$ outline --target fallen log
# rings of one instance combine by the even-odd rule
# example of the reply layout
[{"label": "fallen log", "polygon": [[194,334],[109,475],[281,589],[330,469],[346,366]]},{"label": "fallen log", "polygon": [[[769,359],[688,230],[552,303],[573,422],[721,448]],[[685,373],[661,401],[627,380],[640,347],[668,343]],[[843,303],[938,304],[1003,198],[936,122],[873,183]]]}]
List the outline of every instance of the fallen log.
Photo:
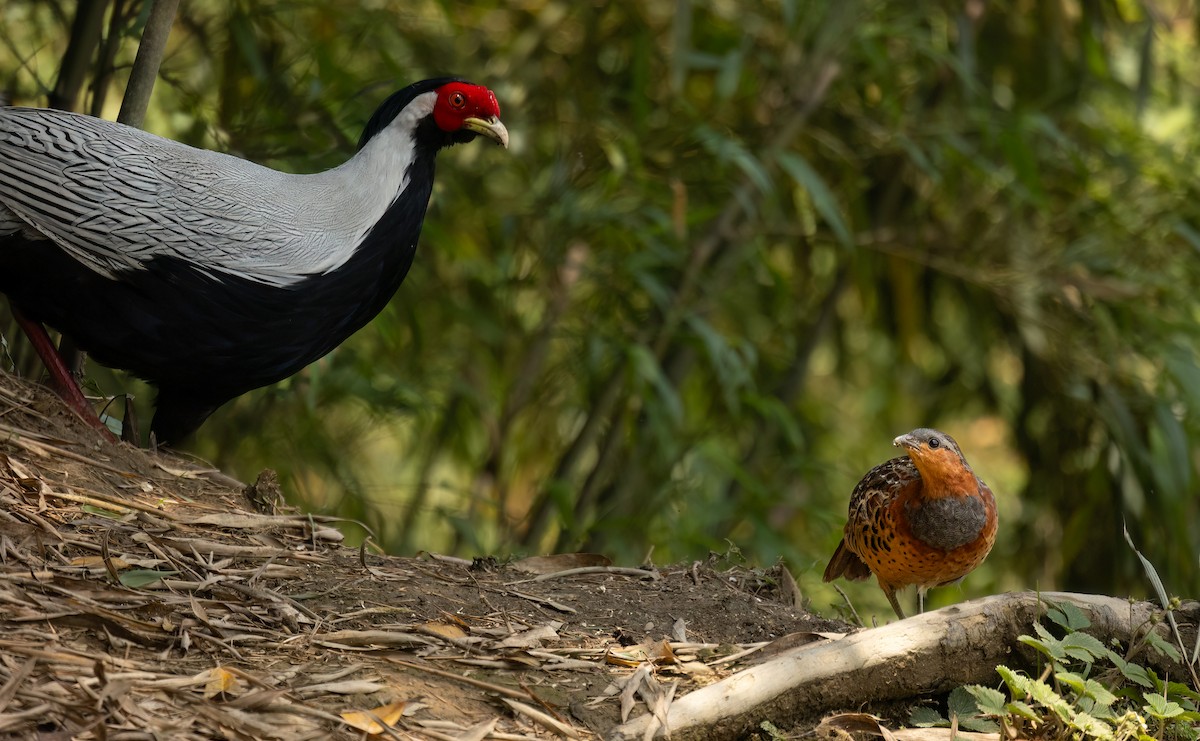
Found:
[{"label": "fallen log", "polygon": [[[1087,632],[1104,642],[1114,638],[1127,645],[1162,612],[1156,604],[1087,594],[1020,592],[974,600],[855,633],[838,640],[807,644],[781,653],[763,663],[676,699],[666,713],[666,728],[652,715],[643,715],[613,729],[610,739],[628,740],[670,735],[675,739],[710,739],[739,737],[755,728],[763,719],[810,718],[835,710],[856,710],[869,701],[887,701],[941,693],[966,683],[997,684],[996,665],[1026,663],[1010,654],[1019,647],[1017,636],[1033,633],[1032,626],[1047,602],[1075,604],[1093,623]],[[1187,601],[1176,613],[1189,652],[1195,641],[1200,603]],[[1162,657],[1144,657],[1142,662],[1178,677],[1181,667],[1164,665]],[[1154,627],[1168,638],[1166,625]]]}]

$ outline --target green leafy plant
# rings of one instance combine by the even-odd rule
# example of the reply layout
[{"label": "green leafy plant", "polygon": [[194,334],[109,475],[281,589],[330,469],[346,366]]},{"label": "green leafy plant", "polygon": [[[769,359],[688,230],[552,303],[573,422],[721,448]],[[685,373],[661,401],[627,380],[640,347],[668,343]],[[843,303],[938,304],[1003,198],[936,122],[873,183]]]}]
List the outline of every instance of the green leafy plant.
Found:
[{"label": "green leafy plant", "polygon": [[1124,739],[1200,739],[1199,693],[1187,685],[1160,679],[1153,670],[1134,662],[1133,657],[1146,651],[1178,661],[1181,654],[1155,630],[1157,623],[1148,625],[1123,654],[1083,631],[1092,625],[1086,615],[1074,604],[1050,604],[1045,617],[1060,630],[1061,638],[1041,623],[1034,624],[1034,635],[1022,635],[1018,641],[1036,650],[1042,668],[1036,676],[1001,665],[996,668],[1008,692],[973,684],[960,689],[974,701],[969,704],[960,697],[957,711],[960,727],[973,729],[973,724],[990,718],[1016,738],[1082,738],[1120,741]]},{"label": "green leafy plant", "polygon": [[944,717],[935,709],[925,706],[914,708],[910,717],[910,723],[917,727],[950,727],[955,720],[959,728],[970,731],[993,733],[999,730],[998,724],[989,716],[994,715],[967,687],[959,687],[951,691],[947,701],[949,718]]}]

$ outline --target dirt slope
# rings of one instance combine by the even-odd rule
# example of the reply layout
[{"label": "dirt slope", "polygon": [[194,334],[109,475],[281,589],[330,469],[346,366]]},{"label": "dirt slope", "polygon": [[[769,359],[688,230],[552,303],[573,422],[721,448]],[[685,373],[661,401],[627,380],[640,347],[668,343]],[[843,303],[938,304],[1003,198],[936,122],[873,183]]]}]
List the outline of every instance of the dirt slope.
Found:
[{"label": "dirt slope", "polygon": [[603,737],[621,719],[623,702],[634,717],[673,687],[679,695],[728,675],[755,658],[761,644],[791,633],[845,629],[796,610],[782,570],[756,571],[712,561],[667,568],[615,569],[572,555],[521,564],[441,558],[402,558],[344,548],[335,522],[280,510],[269,474],[250,498],[237,483],[191,460],[102,441],[42,388],[0,373],[0,733],[19,738],[227,738],[284,739],[357,738],[379,717],[390,726],[370,728],[382,737],[445,738]]}]

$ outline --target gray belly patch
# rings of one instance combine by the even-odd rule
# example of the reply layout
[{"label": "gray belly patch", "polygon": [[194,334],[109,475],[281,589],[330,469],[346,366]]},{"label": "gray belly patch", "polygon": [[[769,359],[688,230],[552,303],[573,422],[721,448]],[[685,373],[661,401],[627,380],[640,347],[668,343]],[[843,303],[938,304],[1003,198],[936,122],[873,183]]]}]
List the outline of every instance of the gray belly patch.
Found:
[{"label": "gray belly patch", "polygon": [[983,503],[978,498],[945,497],[917,505],[907,504],[905,508],[907,518],[913,534],[917,539],[932,547],[947,551],[960,547],[976,539],[982,531],[986,523],[986,511]]}]

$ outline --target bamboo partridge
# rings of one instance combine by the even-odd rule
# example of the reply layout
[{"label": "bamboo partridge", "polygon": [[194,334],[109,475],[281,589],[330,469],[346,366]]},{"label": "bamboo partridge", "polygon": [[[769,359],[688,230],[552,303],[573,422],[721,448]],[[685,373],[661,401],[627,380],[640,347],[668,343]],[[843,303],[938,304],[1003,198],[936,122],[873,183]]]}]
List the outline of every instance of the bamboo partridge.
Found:
[{"label": "bamboo partridge", "polygon": [[962,579],[984,560],[994,544],[998,520],[994,494],[974,473],[951,436],[933,429],[921,428],[896,438],[892,444],[905,449],[907,456],[894,458],[869,470],[853,491],[843,538],[825,570],[823,579],[828,582],[842,575],[851,580],[863,580],[874,574],[898,617],[906,617],[896,598],[897,590],[916,584],[920,611],[928,588],[951,584]]}]

